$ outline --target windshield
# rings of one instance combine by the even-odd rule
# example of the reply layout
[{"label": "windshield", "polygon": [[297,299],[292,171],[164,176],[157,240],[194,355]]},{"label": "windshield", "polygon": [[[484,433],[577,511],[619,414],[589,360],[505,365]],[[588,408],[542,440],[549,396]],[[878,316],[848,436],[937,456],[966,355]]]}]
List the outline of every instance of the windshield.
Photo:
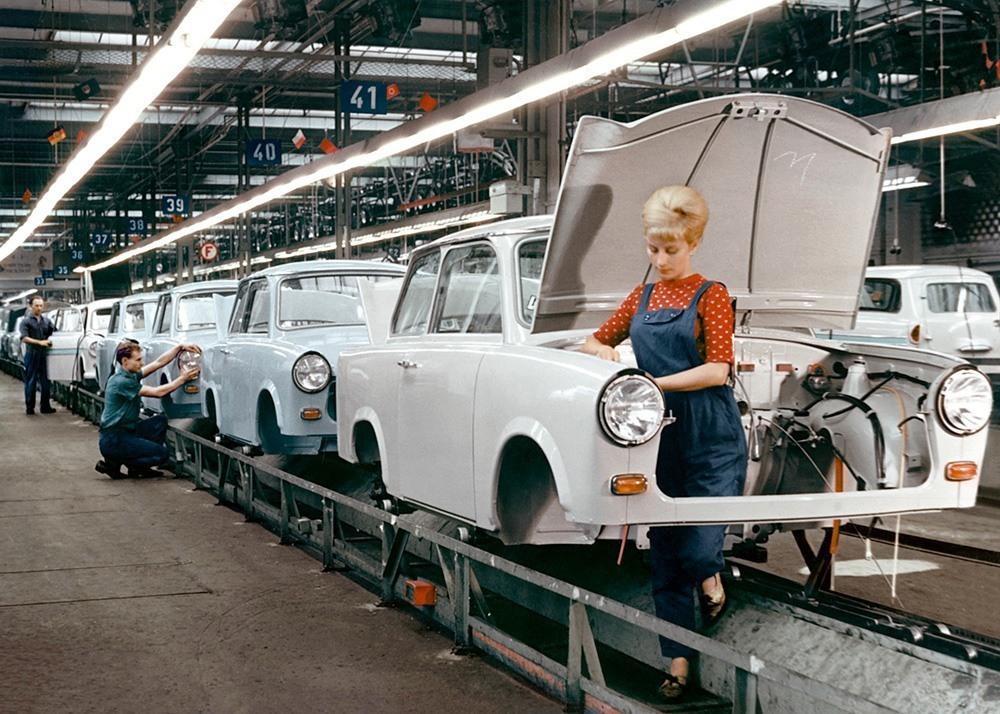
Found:
[{"label": "windshield", "polygon": [[111,312],[110,308],[91,313],[90,323],[91,321],[90,329],[93,331],[102,332],[106,332],[110,322]]},{"label": "windshield", "polygon": [[278,326],[281,330],[305,327],[364,324],[365,317],[360,298],[358,279],[362,277],[373,282],[395,279],[401,276],[379,274],[358,276],[352,275],[321,275],[290,278],[281,282],[279,292]]},{"label": "windshield", "polygon": [[198,329],[213,328],[216,324],[216,309],[212,293],[188,296],[181,298],[178,304],[177,317],[177,330],[184,331]]}]

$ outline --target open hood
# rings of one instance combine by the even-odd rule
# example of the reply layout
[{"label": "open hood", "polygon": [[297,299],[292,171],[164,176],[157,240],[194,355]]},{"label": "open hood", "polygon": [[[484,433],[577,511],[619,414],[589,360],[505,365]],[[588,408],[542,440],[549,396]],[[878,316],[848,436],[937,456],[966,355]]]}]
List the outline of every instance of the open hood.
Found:
[{"label": "open hood", "polygon": [[710,216],[702,242],[692,261],[695,271],[725,284],[736,300],[737,318],[755,326],[851,328],[854,321],[878,210],[891,135],[841,111],[803,99],[764,93],[712,98],[672,108],[630,124],[585,116],[577,127],[562,184],[541,283],[533,333],[599,326],[632,288],[647,279],[647,262],[641,223],[641,206],[657,187],[684,183],[698,189],[708,202]]}]

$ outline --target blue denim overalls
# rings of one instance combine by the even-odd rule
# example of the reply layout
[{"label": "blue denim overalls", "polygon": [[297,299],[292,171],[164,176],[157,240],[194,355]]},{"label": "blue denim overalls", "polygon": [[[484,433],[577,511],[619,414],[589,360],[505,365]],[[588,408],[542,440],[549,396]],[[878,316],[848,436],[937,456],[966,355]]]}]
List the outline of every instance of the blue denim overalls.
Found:
[{"label": "blue denim overalls", "polygon": [[[723,385],[687,392],[664,392],[666,409],[673,412],[676,422],[665,427],[661,433],[656,475],[658,488],[669,497],[736,496],[742,493],[747,467],[747,448],[739,413],[731,386]],[[650,528],[653,597],[657,616],[687,629],[695,630],[694,593],[702,581],[720,571],[724,564],[722,550],[726,526],[673,526]],[[657,377],[678,373],[705,363],[698,353],[695,337],[698,301],[713,283],[707,281],[696,293],[686,309],[670,308],[646,311],[654,284],[646,284],[637,311],[630,325],[630,336],[639,368]],[[693,657],[695,651],[667,638],[661,638],[661,651],[666,658]]]}]

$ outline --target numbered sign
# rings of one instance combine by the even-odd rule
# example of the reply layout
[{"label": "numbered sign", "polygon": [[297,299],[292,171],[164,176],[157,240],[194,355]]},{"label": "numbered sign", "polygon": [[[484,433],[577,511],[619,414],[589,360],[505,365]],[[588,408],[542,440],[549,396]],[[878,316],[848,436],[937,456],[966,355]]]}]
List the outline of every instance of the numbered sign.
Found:
[{"label": "numbered sign", "polygon": [[42,286],[46,285],[46,278],[38,276],[34,278],[34,285],[37,286]]},{"label": "numbered sign", "polygon": [[112,245],[112,236],[110,232],[92,232],[90,238],[92,247],[96,249],[106,249]]},{"label": "numbered sign", "polygon": [[162,197],[161,204],[161,210],[164,215],[174,215],[187,216],[189,212],[189,201],[188,197],[179,195],[168,195]]},{"label": "numbered sign", "polygon": [[387,84],[382,82],[372,82],[346,81],[341,84],[340,90],[341,108],[344,112],[352,113],[387,114]]},{"label": "numbered sign", "polygon": [[44,269],[40,272],[42,272],[42,277],[46,279],[53,279],[55,274],[53,270],[48,269]]},{"label": "numbered sign", "polygon": [[75,248],[70,251],[70,259],[75,262],[83,262],[85,259],[84,249]]},{"label": "numbered sign", "polygon": [[251,167],[255,166],[270,165],[280,165],[282,161],[282,145],[280,140],[248,140],[246,143],[246,157],[247,165]]},{"label": "numbered sign", "polygon": [[55,268],[55,277],[69,277],[71,272],[70,266],[66,265],[56,265]]},{"label": "numbered sign", "polygon": [[145,236],[147,232],[147,223],[145,217],[129,217],[127,220],[127,235],[132,236]]}]

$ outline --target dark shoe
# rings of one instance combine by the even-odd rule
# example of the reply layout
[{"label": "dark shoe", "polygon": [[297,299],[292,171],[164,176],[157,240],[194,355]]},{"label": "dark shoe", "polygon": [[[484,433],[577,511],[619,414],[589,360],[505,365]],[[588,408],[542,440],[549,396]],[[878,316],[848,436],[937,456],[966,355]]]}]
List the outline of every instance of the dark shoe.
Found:
[{"label": "dark shoe", "polygon": [[43,414],[49,414],[56,413],[57,409],[50,407],[44,407],[39,410]]},{"label": "dark shoe", "polygon": [[701,592],[699,598],[701,609],[703,628],[708,629],[716,625],[727,609],[728,603],[725,590],[722,584],[720,576],[716,576],[717,580],[716,585],[710,592]]},{"label": "dark shoe", "polygon": [[682,699],[687,690],[688,684],[687,679],[676,676],[671,674],[667,674],[665,679],[658,689],[658,694],[661,699],[672,702],[676,702]]},{"label": "dark shoe", "polygon": [[147,467],[128,467],[128,476],[131,478],[155,478],[162,477],[165,475],[153,467],[145,466]]},{"label": "dark shoe", "polygon": [[26,409],[26,414],[29,415],[33,415],[36,413],[35,412],[34,408],[29,407],[27,408]]},{"label": "dark shoe", "polygon": [[110,463],[104,460],[99,460],[95,466],[95,470],[108,476],[113,479],[120,479],[125,477],[125,475],[121,470],[121,465]]}]

